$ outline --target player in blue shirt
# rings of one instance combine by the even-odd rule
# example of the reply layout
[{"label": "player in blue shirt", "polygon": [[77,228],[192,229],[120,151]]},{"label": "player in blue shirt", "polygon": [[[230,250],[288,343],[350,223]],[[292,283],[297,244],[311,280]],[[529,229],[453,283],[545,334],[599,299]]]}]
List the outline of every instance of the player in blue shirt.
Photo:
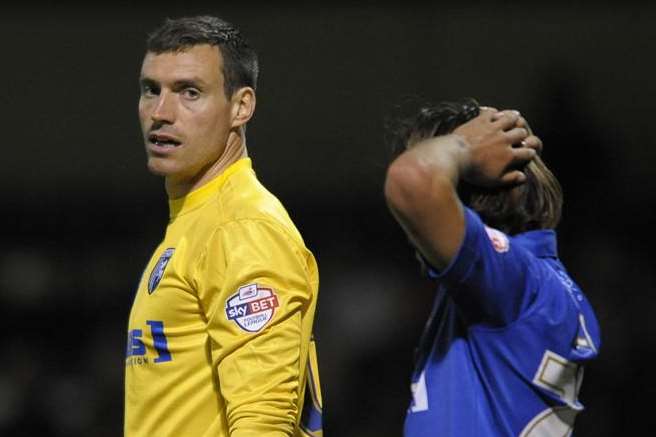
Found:
[{"label": "player in blue shirt", "polygon": [[584,363],[596,357],[600,342],[598,323],[589,302],[558,259],[555,228],[560,218],[562,194],[559,184],[539,156],[542,144],[519,113],[479,107],[474,100],[444,104],[422,109],[416,117],[403,124],[398,142],[402,152],[389,167],[384,190],[388,205],[438,285],[434,307],[419,345],[418,358],[412,380],[413,400],[408,411],[404,429],[405,437],[436,436],[478,437],[485,436],[570,436],[576,414],[584,408],[578,400]]}]

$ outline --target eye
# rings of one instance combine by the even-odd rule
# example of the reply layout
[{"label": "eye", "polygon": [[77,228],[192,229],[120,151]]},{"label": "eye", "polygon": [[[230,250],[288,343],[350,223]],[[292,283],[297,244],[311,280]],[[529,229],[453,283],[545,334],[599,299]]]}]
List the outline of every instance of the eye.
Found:
[{"label": "eye", "polygon": [[147,97],[151,97],[159,95],[160,91],[159,88],[150,84],[142,84],[141,88],[141,92],[142,96]]},{"label": "eye", "polygon": [[199,98],[200,96],[200,91],[195,88],[189,87],[182,90],[182,94],[184,98],[191,100],[195,100]]}]

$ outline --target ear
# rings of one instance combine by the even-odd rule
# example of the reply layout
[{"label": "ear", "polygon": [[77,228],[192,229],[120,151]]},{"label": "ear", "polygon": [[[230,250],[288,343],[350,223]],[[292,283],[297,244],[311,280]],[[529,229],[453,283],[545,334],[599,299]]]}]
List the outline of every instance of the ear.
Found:
[{"label": "ear", "polygon": [[243,87],[234,92],[231,98],[232,112],[231,127],[236,128],[244,126],[252,117],[254,113],[256,104],[256,98],[255,91],[250,87]]}]

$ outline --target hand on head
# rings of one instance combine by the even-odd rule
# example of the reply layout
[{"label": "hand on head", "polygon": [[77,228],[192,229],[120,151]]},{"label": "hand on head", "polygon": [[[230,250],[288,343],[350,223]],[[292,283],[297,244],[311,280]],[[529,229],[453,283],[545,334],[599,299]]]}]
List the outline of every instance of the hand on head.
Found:
[{"label": "hand on head", "polygon": [[540,138],[534,135],[528,123],[525,118],[520,115],[516,125],[518,127],[526,129],[528,133],[528,137],[519,144],[523,147],[533,148],[538,154],[538,155],[542,153],[543,144]]},{"label": "hand on head", "polygon": [[491,188],[495,187],[520,185],[526,181],[526,176],[521,170],[536,157],[542,148],[542,142],[537,136],[533,135],[527,122],[518,111],[512,110],[499,111],[495,108],[481,107],[480,115],[457,128],[452,132],[464,139],[463,145],[466,149],[469,157],[466,167],[463,171],[464,179],[473,185]]}]

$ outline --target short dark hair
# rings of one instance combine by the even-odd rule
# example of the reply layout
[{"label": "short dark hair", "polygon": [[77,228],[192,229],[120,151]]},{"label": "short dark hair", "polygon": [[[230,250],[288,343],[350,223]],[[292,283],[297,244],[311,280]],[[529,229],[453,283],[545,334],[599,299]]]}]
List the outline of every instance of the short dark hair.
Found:
[{"label": "short dark hair", "polygon": [[182,51],[197,45],[207,44],[218,47],[223,59],[224,90],[227,97],[231,97],[236,90],[242,87],[256,87],[259,70],[257,55],[242,35],[239,29],[230,23],[219,18],[211,16],[196,16],[173,19],[166,19],[162,25],[149,35],[147,42],[147,51],[157,54]]},{"label": "short dark hair", "polygon": [[[471,208],[478,212],[485,223],[512,235],[521,232],[538,229],[554,229],[560,220],[563,200],[562,190],[558,181],[539,156],[538,156],[523,169],[527,177],[527,182],[518,187],[514,194],[508,189],[489,190],[478,187],[466,186],[467,202]],[[393,154],[397,156],[424,139],[449,134],[462,124],[466,123],[480,114],[480,106],[476,100],[470,98],[455,102],[442,102],[435,105],[422,107],[415,115],[401,120],[394,126],[395,133],[392,137]]]}]

